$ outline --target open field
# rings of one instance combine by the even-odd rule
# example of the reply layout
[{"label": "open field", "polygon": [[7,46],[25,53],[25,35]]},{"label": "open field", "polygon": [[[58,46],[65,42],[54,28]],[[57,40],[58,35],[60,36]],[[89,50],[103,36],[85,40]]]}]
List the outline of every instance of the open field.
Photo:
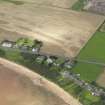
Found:
[{"label": "open field", "polygon": [[[44,46],[41,51],[44,52],[51,53],[49,54],[61,55],[71,57],[75,57],[83,46],[85,45],[88,40],[102,23],[104,19],[104,17],[103,16],[95,15],[89,13],[77,12],[69,10],[52,7],[43,5],[40,6],[37,4],[26,3],[22,5],[16,5],[9,3],[2,2],[0,5],[0,29],[4,30],[5,31],[15,32],[19,34],[26,35],[33,38],[33,37],[38,39],[44,41]],[[11,37],[11,34],[6,35]],[[0,36],[4,36],[3,34]],[[34,15],[33,13],[34,11]]]},{"label": "open field", "polygon": [[98,65],[93,64],[81,63],[77,63],[77,64],[73,69],[74,72],[78,74],[80,74],[81,79],[86,80],[84,81],[90,82],[95,81],[103,71],[103,67],[102,67]]},{"label": "open field", "polygon": [[14,41],[21,37],[27,37],[25,35],[17,33],[18,32],[13,32],[5,30],[1,28],[0,29],[0,42],[7,39],[13,41]]},{"label": "open field", "polygon": [[[105,49],[104,47],[105,43],[104,39],[105,41],[105,33],[103,32],[101,32],[97,31],[94,35],[89,41],[86,45],[81,51],[77,58],[78,59],[90,61],[101,63],[105,63]],[[95,64],[79,63],[73,68],[73,71],[77,72],[75,73],[79,73],[81,74],[81,78],[85,79],[86,80],[91,82],[92,81],[97,80],[97,78],[101,75],[99,74],[103,73],[104,66],[99,65]]]},{"label": "open field", "polygon": [[[104,53],[105,55],[104,46],[105,42],[104,41],[104,37],[105,33],[100,32],[96,32],[94,36],[90,39],[93,34],[99,27],[103,22],[105,18],[105,17],[98,15],[90,14],[92,13],[77,12],[70,10],[65,9],[63,8],[68,8],[66,4],[62,5],[62,4],[58,5],[59,0],[52,2],[53,1],[48,2],[47,0],[43,0],[44,4],[43,5],[42,0],[29,2],[28,0],[24,0],[22,4],[15,4],[18,2],[12,2],[15,0],[4,0],[9,2],[3,2],[3,0],[1,0],[0,7],[0,41],[4,39],[15,40],[20,37],[24,37],[24,36],[28,37],[35,38],[44,42],[44,45],[40,52],[44,52],[52,54],[70,57],[75,57],[79,52],[82,47],[83,49],[79,55],[78,55],[77,59],[83,59],[91,61],[95,61],[104,63],[105,61]],[[68,92],[68,93],[67,93],[63,90],[51,82],[48,81],[44,78],[39,76],[39,75],[32,72],[23,67],[5,60],[4,59],[0,59],[1,66],[0,67],[3,66],[4,68],[3,69],[11,70],[16,72],[14,75],[16,76],[18,73],[26,76],[30,78],[32,92],[35,91],[33,86],[39,85],[38,88],[39,90],[39,86],[42,90],[45,90],[44,95],[42,91],[41,90],[41,94],[43,94],[43,98],[39,93],[36,97],[41,98],[40,104],[38,100],[36,104],[37,105],[43,105],[43,104],[47,105],[46,101],[47,100],[51,100],[47,101],[49,105],[63,105],[79,105],[81,104],[70,95],[68,94],[69,93],[78,98],[84,105],[86,105],[95,104],[100,105],[96,103],[101,101],[100,97],[96,97],[94,96],[89,92],[83,92],[83,90],[79,87],[73,83],[69,81],[69,82],[59,76],[59,71],[48,69],[43,69],[43,64],[40,65],[41,70],[37,69],[36,71],[36,65],[35,56],[26,54],[27,56],[25,60],[25,54],[22,55],[19,51],[15,51],[9,50],[4,48],[4,50],[0,49],[0,56],[25,66],[29,68],[50,80],[51,80],[56,83]],[[74,73],[80,74],[81,78],[86,81],[91,82],[95,81],[103,71],[103,66],[96,65],[84,63],[77,63],[77,64],[73,69]],[[30,92],[28,92],[30,96],[29,101],[33,102],[34,105],[34,101],[30,99],[35,98],[33,94],[32,93],[32,98]],[[10,80],[14,79],[15,83],[18,80],[17,77],[15,82],[14,76]],[[28,86],[28,84],[24,81],[22,82]],[[23,94],[27,93],[27,89],[25,92],[25,89]],[[18,98],[17,94],[16,97],[14,102],[16,102],[16,98]],[[59,84],[59,80],[62,80],[60,81],[61,85]],[[83,46],[87,43],[86,47]],[[79,5],[80,8],[83,5]],[[56,100],[54,102],[51,101],[52,100]],[[50,93],[47,95],[48,91]],[[6,96],[8,97],[6,98],[10,97],[12,96]],[[18,100],[21,102],[20,98]],[[18,96],[21,97],[21,94]],[[28,100],[25,101],[28,103]],[[88,44],[87,42],[88,40],[89,40]],[[45,98],[50,97],[47,99]],[[65,3],[66,0],[64,0]],[[7,74],[6,77],[8,77]],[[24,94],[23,97],[25,97]],[[4,102],[6,102],[5,99]],[[3,90],[6,91],[8,90]]]},{"label": "open field", "polygon": [[[21,75],[18,73],[17,73],[9,68],[5,67],[5,64],[3,65],[0,64],[0,104],[3,105],[34,105],[32,104],[37,105],[59,105],[57,104],[64,105],[68,105],[58,97],[51,92],[43,88],[33,84],[33,82],[27,77],[23,75]],[[37,83],[37,80],[36,81]]]},{"label": "open field", "polygon": [[[50,82],[44,78],[37,74],[23,67],[6,60],[0,58],[0,84],[3,84],[1,85],[0,86],[0,101],[1,99],[0,104],[2,101],[2,105],[10,105],[14,104],[19,105],[27,105],[31,104],[38,105],[81,105],[78,101],[68,94],[62,89],[57,86],[51,82]],[[64,99],[65,101],[65,102],[63,101]],[[8,91],[9,88],[9,93]],[[23,98],[24,96],[24,100]],[[8,93],[10,94],[7,94]]]},{"label": "open field", "polygon": [[105,54],[104,56],[105,52],[105,48],[104,47],[105,43],[104,39],[105,41],[105,33],[103,32],[101,32],[97,31],[94,35],[89,41],[84,48],[83,48],[78,56],[78,59],[83,59],[91,61],[101,62],[105,63]]}]

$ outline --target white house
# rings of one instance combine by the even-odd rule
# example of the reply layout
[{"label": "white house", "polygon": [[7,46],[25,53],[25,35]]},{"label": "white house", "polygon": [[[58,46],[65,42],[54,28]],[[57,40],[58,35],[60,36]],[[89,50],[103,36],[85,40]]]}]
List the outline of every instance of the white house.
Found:
[{"label": "white house", "polygon": [[37,53],[38,53],[39,49],[38,48],[34,48],[33,47],[32,52]]},{"label": "white house", "polygon": [[53,60],[50,58],[49,58],[45,61],[48,61],[46,62],[50,64],[53,63]]},{"label": "white house", "polygon": [[9,41],[4,41],[1,45],[2,47],[6,47],[11,48],[13,45],[13,43]]}]

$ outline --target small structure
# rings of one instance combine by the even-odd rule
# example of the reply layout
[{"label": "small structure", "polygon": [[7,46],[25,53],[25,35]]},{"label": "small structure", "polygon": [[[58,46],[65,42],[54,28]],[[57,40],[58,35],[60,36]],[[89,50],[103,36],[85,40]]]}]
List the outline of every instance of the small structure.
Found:
[{"label": "small structure", "polygon": [[89,11],[101,14],[105,15],[105,0],[86,0],[85,6],[84,9]]},{"label": "small structure", "polygon": [[32,48],[32,52],[36,54],[38,54],[39,50],[38,48]]},{"label": "small structure", "polygon": [[70,72],[68,71],[65,71],[61,72],[62,77],[65,78],[69,78],[70,76]]},{"label": "small structure", "polygon": [[53,61],[49,56],[46,61],[48,64],[52,64],[53,62]]},{"label": "small structure", "polygon": [[25,46],[21,46],[20,49],[24,51],[28,51],[29,47],[24,45]]},{"label": "small structure", "polygon": [[52,66],[57,58],[54,56],[47,56],[45,62],[44,63],[45,65],[50,67],[51,66]]},{"label": "small structure", "polygon": [[72,64],[71,61],[66,61],[68,62],[65,62],[63,66],[68,69],[71,69],[72,68]]},{"label": "small structure", "polygon": [[2,42],[1,45],[3,47],[12,48],[14,44],[15,43],[7,40],[6,40]]},{"label": "small structure", "polygon": [[65,58],[59,58],[57,59],[56,59],[54,63],[53,64],[53,65],[58,67],[63,65],[66,61]]},{"label": "small structure", "polygon": [[36,62],[42,64],[40,63],[44,63],[43,62],[46,58],[46,57],[42,55],[38,55],[37,59],[36,57]]}]

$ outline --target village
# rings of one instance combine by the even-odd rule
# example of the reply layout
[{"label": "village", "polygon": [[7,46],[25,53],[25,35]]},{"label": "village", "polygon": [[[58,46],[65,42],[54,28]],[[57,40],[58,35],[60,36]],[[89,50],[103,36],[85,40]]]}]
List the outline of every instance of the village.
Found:
[{"label": "village", "polygon": [[36,62],[41,65],[42,64],[50,68],[50,69],[54,67],[59,68],[64,70],[60,70],[60,75],[64,78],[74,82],[77,85],[81,87],[81,88],[91,92],[92,95],[95,96],[105,96],[105,92],[104,90],[89,83],[83,80],[81,80],[80,75],[81,74],[76,74],[72,72],[74,71],[71,71],[71,70],[75,64],[77,62],[74,60],[70,60],[70,58],[59,57],[54,55],[49,55],[40,53],[40,50],[43,45],[43,42],[42,42],[38,40],[33,40],[26,38],[21,38],[19,39],[15,42],[7,40],[2,41],[0,45],[0,48],[4,48],[5,50],[5,48],[11,50],[19,50],[20,52],[25,53],[32,54],[38,56],[35,59]]},{"label": "village", "polygon": [[105,0],[86,0],[84,4],[85,4],[85,5],[84,9],[88,11],[98,13],[104,15],[105,15]]}]

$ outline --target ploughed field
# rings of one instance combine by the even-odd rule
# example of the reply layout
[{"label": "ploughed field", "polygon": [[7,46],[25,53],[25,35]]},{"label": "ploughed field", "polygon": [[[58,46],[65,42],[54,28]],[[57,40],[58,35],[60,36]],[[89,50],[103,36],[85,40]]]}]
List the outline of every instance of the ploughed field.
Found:
[{"label": "ploughed field", "polygon": [[[35,0],[30,2],[27,2],[27,0],[24,0],[23,4],[19,5],[9,2],[3,2],[3,0],[1,0],[0,7],[0,29],[2,32],[0,31],[0,37],[1,39],[6,38],[6,36],[12,39],[12,38],[21,37],[24,35],[26,35],[33,38],[33,37],[43,41],[44,43],[44,45],[42,49],[41,48],[41,52],[45,52],[49,54],[65,56],[70,57],[75,57],[83,46],[85,45],[88,40],[98,28],[102,23],[104,19],[104,17],[102,16],[91,14],[92,13],[77,12],[67,9],[58,8],[57,6],[46,5],[45,2],[46,4],[48,0],[45,0],[46,2],[40,0],[38,1]],[[57,2],[60,0],[57,0],[53,2]],[[73,0],[68,1],[71,3],[72,1]],[[48,1],[51,2],[50,0]],[[10,1],[12,0],[8,0]],[[64,0],[66,1],[68,0]]]},{"label": "ploughed field", "polygon": [[64,101],[57,96],[55,95],[51,92],[46,89],[45,89],[42,87],[34,84],[30,78],[24,75],[17,72],[14,72],[16,71],[11,69],[14,67],[11,67],[9,68],[10,65],[6,66],[0,63],[0,105],[67,105]]}]

